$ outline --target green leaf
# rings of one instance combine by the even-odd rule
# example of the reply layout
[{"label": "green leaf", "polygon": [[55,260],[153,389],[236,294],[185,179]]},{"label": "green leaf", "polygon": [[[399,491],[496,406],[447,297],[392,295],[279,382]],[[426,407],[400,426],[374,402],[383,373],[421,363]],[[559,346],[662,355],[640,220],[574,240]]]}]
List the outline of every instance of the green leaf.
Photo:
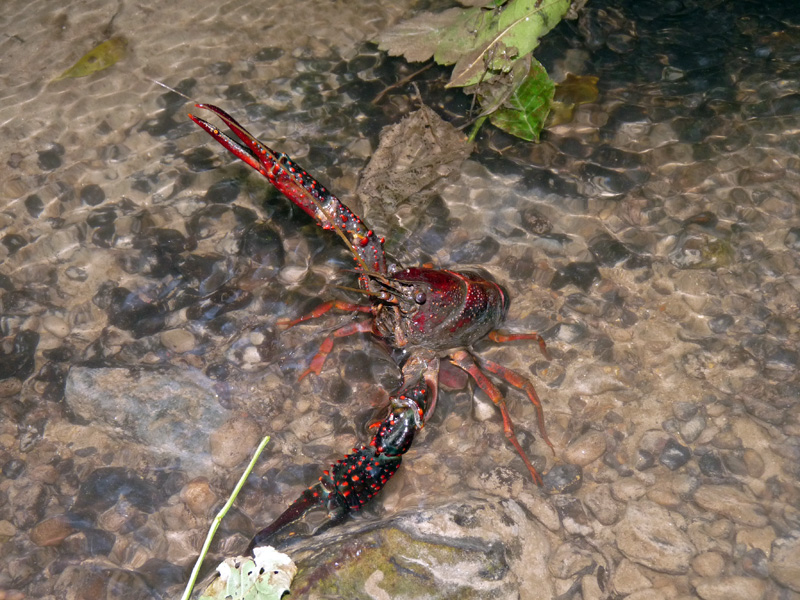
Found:
[{"label": "green leaf", "polygon": [[483,9],[470,9],[445,32],[434,56],[437,63],[446,64],[457,54],[456,65],[447,87],[459,87],[477,84],[483,77],[485,71],[508,71],[515,60],[530,53],[539,44],[539,38],[547,33],[559,22],[570,6],[570,0],[512,0],[501,8],[490,11]]},{"label": "green leaf", "polygon": [[422,13],[411,19],[403,22],[381,33],[377,38],[379,49],[386,51],[393,56],[404,56],[409,62],[422,62],[432,58],[444,34],[459,18],[463,16],[464,10],[459,8],[452,8],[439,13]]},{"label": "green leaf", "polygon": [[125,56],[127,45],[127,40],[122,37],[114,37],[100,44],[91,50],[82,57],[71,67],[58,76],[54,81],[59,81],[68,78],[75,78],[84,77],[105,69],[113,65]]},{"label": "green leaf", "polygon": [[497,127],[513,135],[529,141],[538,141],[540,133],[549,112],[553,97],[555,86],[542,65],[533,58],[529,74],[509,97],[501,108],[490,115],[491,122]]}]

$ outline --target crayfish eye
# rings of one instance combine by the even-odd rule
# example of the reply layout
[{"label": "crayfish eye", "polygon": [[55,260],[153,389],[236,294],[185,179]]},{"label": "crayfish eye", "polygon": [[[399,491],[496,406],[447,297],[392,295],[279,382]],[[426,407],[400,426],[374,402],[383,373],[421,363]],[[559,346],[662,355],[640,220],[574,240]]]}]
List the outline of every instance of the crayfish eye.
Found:
[{"label": "crayfish eye", "polygon": [[425,303],[427,299],[426,295],[424,291],[417,291],[414,296],[414,299],[416,303],[420,305],[425,304]]}]

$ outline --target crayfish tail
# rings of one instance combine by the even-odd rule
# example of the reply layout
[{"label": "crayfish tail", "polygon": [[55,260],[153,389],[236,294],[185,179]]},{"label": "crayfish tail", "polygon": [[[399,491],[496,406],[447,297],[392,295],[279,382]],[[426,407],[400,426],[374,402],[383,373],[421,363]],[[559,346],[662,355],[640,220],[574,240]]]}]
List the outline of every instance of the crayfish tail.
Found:
[{"label": "crayfish tail", "polygon": [[291,539],[311,536],[320,531],[320,527],[328,522],[329,526],[340,522],[346,515],[346,511],[336,514],[329,513],[324,504],[324,490],[319,482],[304,491],[302,495],[296,500],[274,521],[255,535],[248,547],[246,554],[250,554],[255,547],[266,546],[278,546]]},{"label": "crayfish tail", "polygon": [[267,545],[276,546],[285,544],[291,540],[313,536],[339,523],[352,511],[357,511],[382,489],[400,467],[403,455],[410,449],[416,432],[422,425],[422,418],[426,411],[429,394],[427,387],[427,369],[421,369],[413,360],[404,367],[406,382],[399,392],[392,397],[389,413],[383,421],[377,424],[376,432],[369,444],[360,446],[325,470],[317,483],[306,489],[300,497],[270,525],[257,533],[248,548],[248,554],[254,547]]},{"label": "crayfish tail", "polygon": [[378,452],[373,444],[354,449],[352,453],[339,460],[323,473],[318,482],[307,489],[271,524],[257,533],[248,547],[248,554],[255,547],[267,545],[275,546],[282,545],[291,540],[313,536],[339,523],[352,511],[358,510],[369,500],[378,493],[399,468],[402,459],[400,455],[392,456]]}]

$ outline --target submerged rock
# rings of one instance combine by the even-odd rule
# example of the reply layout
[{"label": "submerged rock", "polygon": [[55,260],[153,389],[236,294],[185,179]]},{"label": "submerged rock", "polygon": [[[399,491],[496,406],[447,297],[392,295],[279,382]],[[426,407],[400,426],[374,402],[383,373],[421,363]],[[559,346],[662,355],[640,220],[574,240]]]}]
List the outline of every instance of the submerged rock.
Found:
[{"label": "submerged rock", "polygon": [[292,587],[292,597],[338,597],[352,599],[390,598],[499,599],[515,597],[524,590],[544,599],[554,595],[547,564],[550,547],[546,529],[514,501],[487,497],[459,501],[437,509],[431,508],[400,516],[388,522],[371,524],[355,523],[350,535],[327,536],[305,541],[301,549],[292,549],[291,553],[301,570]]},{"label": "submerged rock", "polygon": [[154,453],[168,457],[179,457],[183,467],[210,468],[208,437],[204,432],[215,430],[227,419],[228,411],[221,407],[214,392],[214,383],[200,372],[172,369],[153,371],[112,368],[73,367],[68,375],[64,400],[75,414],[87,420],[99,421],[149,447]]}]

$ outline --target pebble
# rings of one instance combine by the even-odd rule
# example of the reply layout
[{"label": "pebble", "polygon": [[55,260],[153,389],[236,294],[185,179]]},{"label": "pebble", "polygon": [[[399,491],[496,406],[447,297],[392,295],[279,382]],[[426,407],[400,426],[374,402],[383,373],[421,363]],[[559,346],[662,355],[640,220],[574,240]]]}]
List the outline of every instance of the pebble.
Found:
[{"label": "pebble", "polygon": [[515,498],[519,495],[527,481],[523,481],[517,472],[506,467],[497,467],[489,471],[475,472],[467,476],[467,483],[471,488],[483,490],[490,493],[496,494],[504,498]]},{"label": "pebble", "polygon": [[10,521],[6,520],[0,520],[0,543],[4,543],[5,540],[12,538],[16,534],[17,530],[15,526]]},{"label": "pebble", "polygon": [[725,565],[725,560],[723,556],[716,552],[706,552],[695,556],[692,560],[692,569],[699,575],[703,577],[715,577],[721,574]]},{"label": "pebble", "polygon": [[54,546],[58,545],[68,536],[76,531],[66,516],[60,515],[43,520],[36,524],[31,530],[29,535],[32,542],[39,546]]},{"label": "pebble", "polygon": [[67,322],[63,319],[54,315],[46,315],[42,321],[42,325],[46,331],[60,338],[66,337],[70,332],[70,328]]},{"label": "pebble", "polygon": [[671,574],[685,574],[689,569],[689,562],[695,552],[694,546],[678,524],[678,520],[683,521],[681,516],[647,500],[639,500],[628,504],[622,519],[614,527],[617,548],[630,560],[656,571]]},{"label": "pebble", "polygon": [[183,353],[188,352],[194,349],[196,344],[195,336],[190,332],[183,329],[172,329],[161,333],[160,336],[161,343],[169,350],[176,353]]},{"label": "pebble", "polygon": [[625,597],[625,600],[665,600],[674,597],[662,589],[651,588],[648,589],[637,591]]},{"label": "pebble", "polygon": [[59,480],[59,473],[57,469],[51,465],[38,465],[32,470],[31,475],[33,479],[42,483],[53,485]]},{"label": "pebble", "polygon": [[757,549],[763,551],[766,555],[771,552],[772,545],[777,536],[772,526],[768,526],[763,528],[741,528],[736,531],[736,543],[744,546],[748,548]]},{"label": "pebble", "polygon": [[615,367],[610,367],[594,364],[589,364],[579,367],[576,366],[569,377],[571,381],[565,383],[565,386],[572,386],[573,393],[581,395],[592,396],[615,391],[621,391],[626,389],[630,386],[620,369]]},{"label": "pebble", "polygon": [[487,398],[482,395],[475,395],[473,398],[473,415],[476,421],[483,422],[496,418],[497,414],[497,407]]},{"label": "pebble", "polygon": [[721,459],[712,450],[701,455],[698,460],[698,465],[702,473],[708,477],[719,478],[725,476],[725,471]]},{"label": "pebble", "polygon": [[675,470],[686,464],[691,459],[691,450],[687,447],[682,445],[674,439],[670,438],[664,447],[659,457],[659,462],[671,470]]},{"label": "pebble", "polygon": [[606,437],[604,433],[592,431],[585,434],[572,442],[564,452],[563,457],[566,462],[583,467],[591,463],[603,455],[607,447]]},{"label": "pebble", "polygon": [[250,456],[259,444],[261,435],[260,428],[252,419],[245,417],[234,417],[226,422],[210,435],[210,445],[212,460],[216,465],[225,468],[234,468]]},{"label": "pebble", "polygon": [[617,593],[625,595],[642,590],[646,590],[652,587],[652,583],[645,575],[639,566],[627,559],[623,558],[617,566],[612,576],[612,584],[613,588]]},{"label": "pebble", "polygon": [[762,580],[748,577],[736,576],[722,576],[696,579],[690,580],[697,594],[703,600],[760,600],[764,596],[766,589],[766,583]]},{"label": "pebble", "polygon": [[598,521],[604,525],[611,525],[617,522],[622,512],[622,506],[615,501],[612,496],[610,487],[607,483],[598,486],[586,494],[584,501],[586,505]]},{"label": "pebble", "polygon": [[217,496],[212,490],[207,478],[203,477],[198,477],[188,482],[182,489],[180,493],[180,498],[186,505],[192,513],[200,517],[205,517],[217,501]]},{"label": "pebble", "polygon": [[731,486],[723,485],[704,485],[697,490],[694,496],[694,501],[699,507],[731,519],[738,524],[754,527],[765,527],[768,523],[768,518],[764,515],[761,507],[754,502],[752,498],[743,492]]},{"label": "pebble", "polygon": [[553,576],[562,579],[568,579],[587,568],[593,565],[594,561],[591,553],[577,544],[568,542],[562,544],[552,553],[548,562],[548,569]]},{"label": "pebble", "polygon": [[772,577],[781,584],[800,594],[800,536],[794,535],[795,536],[781,538],[775,541],[772,546],[771,557],[769,563],[769,570]]},{"label": "pebble", "polygon": [[698,414],[687,421],[680,424],[678,429],[682,439],[687,443],[691,443],[697,440],[705,428],[706,422],[704,415]]},{"label": "pebble", "polygon": [[629,478],[625,478],[614,482],[611,486],[611,492],[614,499],[625,504],[632,500],[640,499],[646,493],[647,489],[643,483],[634,479]]}]

